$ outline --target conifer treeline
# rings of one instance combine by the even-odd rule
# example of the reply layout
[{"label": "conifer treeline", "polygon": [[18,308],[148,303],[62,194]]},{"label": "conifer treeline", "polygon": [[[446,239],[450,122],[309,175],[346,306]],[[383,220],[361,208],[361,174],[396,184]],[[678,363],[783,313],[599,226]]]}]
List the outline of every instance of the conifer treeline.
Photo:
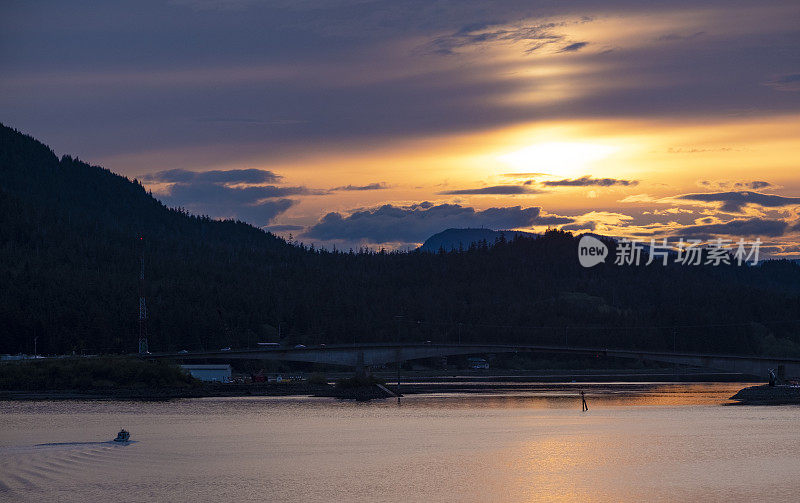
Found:
[{"label": "conifer treeline", "polygon": [[137,335],[138,236],[145,236],[149,338],[152,350],[254,346],[257,341],[277,341],[278,325],[285,344],[350,343],[357,341],[460,341],[592,344],[607,347],[641,347],[760,354],[798,354],[800,334],[800,267],[792,261],[773,261],[757,268],[656,266],[635,268],[601,265],[586,270],[577,264],[575,236],[554,230],[539,238],[522,237],[509,242],[479,243],[463,251],[432,253],[336,252],[298,247],[242,222],[212,220],[165,207],[136,182],[70,157],[57,158],[48,147],[3,125],[0,129],[0,353],[32,352],[35,336],[39,353],[135,351]]}]

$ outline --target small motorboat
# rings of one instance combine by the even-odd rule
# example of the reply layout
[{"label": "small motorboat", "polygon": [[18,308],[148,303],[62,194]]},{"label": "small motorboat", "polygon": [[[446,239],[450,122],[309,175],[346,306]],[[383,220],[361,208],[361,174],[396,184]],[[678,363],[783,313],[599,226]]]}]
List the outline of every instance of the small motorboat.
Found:
[{"label": "small motorboat", "polygon": [[122,429],[114,440],[114,442],[128,442],[130,438],[130,433],[124,429]]}]

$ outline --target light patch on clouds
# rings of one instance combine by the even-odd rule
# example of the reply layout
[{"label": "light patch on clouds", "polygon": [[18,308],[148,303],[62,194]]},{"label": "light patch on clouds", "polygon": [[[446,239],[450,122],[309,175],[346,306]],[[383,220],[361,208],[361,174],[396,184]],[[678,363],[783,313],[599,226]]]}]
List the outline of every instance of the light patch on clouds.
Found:
[{"label": "light patch on clouds", "polygon": [[532,188],[526,184],[521,185],[503,185],[466,189],[457,189],[439,192],[440,195],[513,195],[536,194],[540,194],[546,192],[541,190]]},{"label": "light patch on clouds", "polygon": [[668,208],[666,209],[655,209],[651,211],[643,211],[642,213],[645,215],[674,215],[684,213],[689,214],[693,214],[695,210],[683,208]]}]

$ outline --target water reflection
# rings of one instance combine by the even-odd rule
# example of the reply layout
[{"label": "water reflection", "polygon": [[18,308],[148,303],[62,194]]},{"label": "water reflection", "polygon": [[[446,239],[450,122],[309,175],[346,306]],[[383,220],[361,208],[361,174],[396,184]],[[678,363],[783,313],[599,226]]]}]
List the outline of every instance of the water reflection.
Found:
[{"label": "water reflection", "polygon": [[[116,402],[0,402],[0,500],[15,501],[205,501],[209,500],[266,501],[714,501],[791,500],[800,489],[800,466],[795,460],[800,444],[798,407],[721,407],[742,384],[571,384],[541,385],[506,391],[404,397],[399,408],[394,400],[361,403],[304,397],[202,399],[152,403]],[[121,425],[131,431],[136,443],[120,450],[106,442]],[[581,413],[579,390],[585,389],[591,410]]]}]

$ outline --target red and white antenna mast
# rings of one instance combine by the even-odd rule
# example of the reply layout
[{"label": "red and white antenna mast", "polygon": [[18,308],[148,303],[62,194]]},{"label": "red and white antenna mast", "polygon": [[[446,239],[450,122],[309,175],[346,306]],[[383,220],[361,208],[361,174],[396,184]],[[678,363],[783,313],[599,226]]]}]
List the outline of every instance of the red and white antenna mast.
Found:
[{"label": "red and white antenna mast", "polygon": [[139,294],[139,311],[138,318],[139,330],[138,351],[140,355],[149,353],[146,322],[147,318],[147,313],[145,297],[144,260],[144,243],[143,236],[139,236],[140,256]]}]

